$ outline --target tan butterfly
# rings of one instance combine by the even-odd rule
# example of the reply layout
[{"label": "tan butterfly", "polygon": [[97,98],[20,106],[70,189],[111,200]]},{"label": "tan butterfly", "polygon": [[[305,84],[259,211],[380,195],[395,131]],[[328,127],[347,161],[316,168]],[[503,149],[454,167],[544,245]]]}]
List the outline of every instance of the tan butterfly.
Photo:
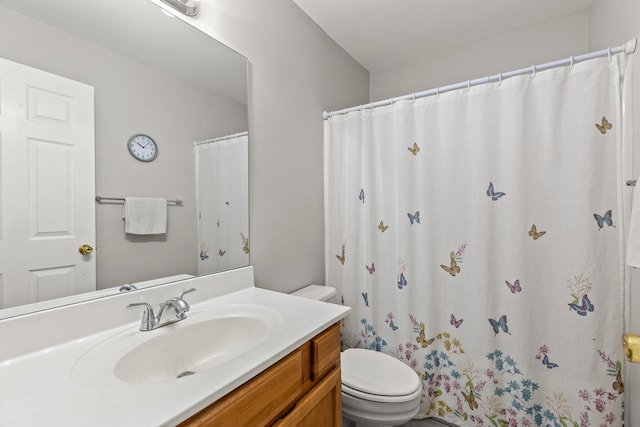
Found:
[{"label": "tan butterfly", "polygon": [[622,381],[621,370],[622,369],[618,369],[617,371],[616,380],[612,385],[613,385],[614,390],[618,391],[619,395],[624,393],[624,385]]},{"label": "tan butterfly", "polygon": [[601,122],[601,124],[595,124],[596,128],[603,134],[606,134],[608,130],[612,129],[612,125],[603,115]]},{"label": "tan butterfly", "polygon": [[341,255],[336,255],[336,257],[344,266],[345,260],[345,247],[344,243],[341,247]]},{"label": "tan butterfly", "polygon": [[420,150],[419,146],[414,141],[413,147],[407,147],[407,148],[413,155],[417,155],[417,154]]},{"label": "tan butterfly", "polygon": [[421,343],[422,348],[426,348],[426,347],[431,344],[435,341],[435,337],[428,340],[426,340],[424,328],[425,327],[421,328],[419,332],[419,336],[415,339],[420,345]]},{"label": "tan butterfly", "polygon": [[383,221],[381,219],[379,226],[378,224],[378,228],[381,232],[385,232],[389,227],[389,226],[384,225]]},{"label": "tan butterfly", "polygon": [[460,268],[457,264],[456,260],[452,257],[451,256],[450,266],[440,265],[441,268],[450,274],[450,275],[455,277],[456,274],[460,272]]},{"label": "tan butterfly", "polygon": [[546,231],[543,231],[537,232],[537,229],[535,224],[533,224],[529,232],[527,233],[534,239],[532,240],[536,240],[545,234],[546,234]]},{"label": "tan butterfly", "polygon": [[475,396],[473,388],[473,384],[472,386],[471,384],[470,389],[468,396],[464,391],[461,391],[466,401],[471,409],[472,410],[474,410],[478,408],[478,404],[476,400],[475,401]]},{"label": "tan butterfly", "polygon": [[247,254],[250,252],[249,245],[248,241],[250,240],[242,234],[244,233],[239,233],[241,234],[241,238],[243,245],[242,250]]}]

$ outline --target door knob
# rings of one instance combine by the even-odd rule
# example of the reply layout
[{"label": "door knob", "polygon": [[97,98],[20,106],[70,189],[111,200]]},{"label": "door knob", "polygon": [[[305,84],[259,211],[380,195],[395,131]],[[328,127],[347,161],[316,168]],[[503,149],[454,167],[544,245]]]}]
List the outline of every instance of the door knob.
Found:
[{"label": "door knob", "polygon": [[94,250],[90,245],[84,244],[79,247],[79,253],[83,255],[90,255],[93,251]]}]

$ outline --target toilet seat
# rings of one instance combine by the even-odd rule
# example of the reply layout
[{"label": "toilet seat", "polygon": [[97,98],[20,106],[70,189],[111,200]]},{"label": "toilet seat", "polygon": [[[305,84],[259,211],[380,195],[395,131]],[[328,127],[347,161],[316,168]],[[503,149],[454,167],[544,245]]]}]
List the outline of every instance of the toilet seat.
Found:
[{"label": "toilet seat", "polygon": [[351,388],[342,384],[342,393],[353,397],[361,400],[374,402],[381,403],[401,403],[410,402],[420,397],[422,393],[422,388],[419,388],[410,395],[396,396],[379,395],[367,393],[362,392]]},{"label": "toilet seat", "polygon": [[410,401],[421,395],[422,389],[420,378],[412,369],[400,361],[386,354],[370,350],[360,349],[348,349],[341,353],[342,379],[342,392],[361,399],[378,402],[405,402]]}]

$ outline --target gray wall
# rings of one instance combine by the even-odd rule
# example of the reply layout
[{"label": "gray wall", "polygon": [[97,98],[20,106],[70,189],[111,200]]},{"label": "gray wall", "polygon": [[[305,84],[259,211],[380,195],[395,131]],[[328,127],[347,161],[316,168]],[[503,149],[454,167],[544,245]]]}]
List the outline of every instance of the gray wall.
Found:
[{"label": "gray wall", "polygon": [[250,202],[251,263],[255,268],[255,279],[258,286],[285,292],[293,291],[307,284],[324,282],[323,176],[323,130],[322,111],[364,103],[368,101],[368,72],[339,47],[290,0],[202,0],[202,13],[193,23],[248,58],[250,62],[249,112]]},{"label": "gray wall", "polygon": [[587,11],[558,18],[510,32],[494,38],[477,41],[457,48],[423,56],[417,55],[417,59],[372,72],[370,91],[372,101],[380,100],[478,78],[531,66],[587,52],[588,48],[588,28],[589,16]]},{"label": "gray wall", "polygon": [[[97,280],[99,289],[131,282],[183,273],[196,274],[196,251],[195,198],[192,145],[193,141],[247,130],[247,111],[245,105],[217,95],[105,49],[0,7],[0,56],[94,86],[96,119],[96,191],[103,196],[122,197],[130,195],[184,199],[184,207],[169,207],[168,235],[160,237],[126,237],[122,217],[122,205],[97,204]],[[154,137],[159,146],[159,156],[153,163],[143,163],[135,160],[127,153],[126,142],[133,133],[146,133]]]}]

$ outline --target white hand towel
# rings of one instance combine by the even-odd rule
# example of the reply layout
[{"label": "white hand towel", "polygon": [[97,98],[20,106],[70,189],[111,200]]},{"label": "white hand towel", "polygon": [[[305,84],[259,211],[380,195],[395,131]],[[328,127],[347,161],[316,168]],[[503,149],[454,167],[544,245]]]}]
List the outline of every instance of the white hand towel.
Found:
[{"label": "white hand towel", "polygon": [[167,224],[167,200],[163,198],[125,197],[124,214],[125,228],[125,232],[130,234],[143,235],[166,234]]},{"label": "white hand towel", "polygon": [[640,186],[640,181],[636,181],[637,185],[634,189],[633,196],[633,200],[630,221],[629,232],[627,238],[627,250],[626,259],[627,265],[631,267],[640,268],[640,189],[637,188]]}]

